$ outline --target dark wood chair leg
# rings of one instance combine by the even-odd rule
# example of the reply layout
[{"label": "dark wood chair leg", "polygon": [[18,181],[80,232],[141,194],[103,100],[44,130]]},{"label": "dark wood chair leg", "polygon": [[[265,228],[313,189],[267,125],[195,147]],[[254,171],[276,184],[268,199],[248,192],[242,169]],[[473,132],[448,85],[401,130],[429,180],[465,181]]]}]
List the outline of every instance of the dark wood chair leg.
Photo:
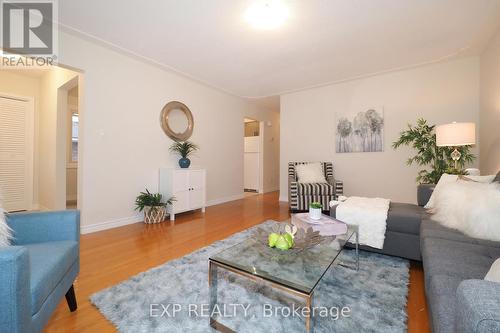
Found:
[{"label": "dark wood chair leg", "polygon": [[74,289],[74,286],[72,285],[65,295],[66,300],[69,308],[71,312],[75,312],[73,311],[77,310],[77,304],[76,297]]}]

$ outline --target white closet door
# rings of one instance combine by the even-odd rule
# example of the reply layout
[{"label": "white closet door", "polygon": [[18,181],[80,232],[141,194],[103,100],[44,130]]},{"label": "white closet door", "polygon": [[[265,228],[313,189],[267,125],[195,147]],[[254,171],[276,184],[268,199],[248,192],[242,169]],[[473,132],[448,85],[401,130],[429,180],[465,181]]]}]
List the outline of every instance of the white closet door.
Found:
[{"label": "white closet door", "polygon": [[189,192],[189,199],[190,209],[195,209],[200,208],[204,206],[204,199],[203,201],[204,194],[204,190],[202,189],[194,189]]},{"label": "white closet door", "polygon": [[173,204],[173,209],[174,213],[181,212],[185,211],[190,209],[190,191],[182,191],[175,193],[174,198],[175,196],[175,200]]},{"label": "white closet door", "polygon": [[3,97],[0,96],[0,190],[3,196],[3,207],[8,211],[30,210],[32,205],[33,197],[33,106],[32,101],[22,100]]},{"label": "white closet door", "polygon": [[173,182],[173,194],[183,191],[188,191],[190,186],[189,185],[189,172],[186,170],[176,170],[174,171]]},{"label": "white closet door", "polygon": [[190,188],[195,189],[203,189],[205,181],[204,180],[204,174],[205,174],[203,170],[191,170],[189,178],[190,178],[189,183],[190,181]]},{"label": "white closet door", "polygon": [[189,209],[189,172],[186,170],[175,170],[173,178],[173,195],[176,201],[174,201],[173,206],[174,213],[185,211]]}]

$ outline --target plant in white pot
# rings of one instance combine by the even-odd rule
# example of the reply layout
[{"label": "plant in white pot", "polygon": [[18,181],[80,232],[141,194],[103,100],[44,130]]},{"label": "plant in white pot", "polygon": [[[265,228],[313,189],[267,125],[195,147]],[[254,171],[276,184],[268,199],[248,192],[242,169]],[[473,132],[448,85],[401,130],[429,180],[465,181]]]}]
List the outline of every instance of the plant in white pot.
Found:
[{"label": "plant in white pot", "polygon": [[158,193],[150,193],[148,189],[146,189],[146,192],[140,192],[139,197],[138,195],[135,202],[136,206],[136,210],[144,212],[144,222],[148,224],[157,223],[164,221],[166,214],[166,206],[172,204],[175,199],[174,197],[170,198],[164,202],[163,199],[162,194]]},{"label": "plant in white pot", "polygon": [[311,202],[309,205],[309,217],[314,220],[318,220],[321,219],[322,211],[322,204],[318,202]]}]

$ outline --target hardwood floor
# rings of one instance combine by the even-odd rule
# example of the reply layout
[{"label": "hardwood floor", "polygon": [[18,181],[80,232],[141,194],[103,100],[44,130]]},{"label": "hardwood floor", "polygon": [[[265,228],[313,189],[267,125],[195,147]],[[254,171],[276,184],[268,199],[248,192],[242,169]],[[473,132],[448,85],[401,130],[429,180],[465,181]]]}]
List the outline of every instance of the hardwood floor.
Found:
[{"label": "hardwood floor", "polygon": [[[114,328],[88,300],[91,294],[125,280],[134,275],[179,257],[269,219],[281,221],[289,217],[288,206],[278,202],[278,192],[269,194],[250,196],[244,199],[206,208],[206,213],[197,212],[178,215],[174,224],[167,222],[157,225],[136,224],[81,236],[81,265],[80,274],[75,285],[75,289],[78,301],[78,311],[70,313],[66,301],[62,300],[45,329],[44,333],[61,332],[116,332]],[[408,302],[408,333],[422,333],[429,332],[424,293],[423,274],[420,264],[412,263],[410,273],[410,284]]]}]

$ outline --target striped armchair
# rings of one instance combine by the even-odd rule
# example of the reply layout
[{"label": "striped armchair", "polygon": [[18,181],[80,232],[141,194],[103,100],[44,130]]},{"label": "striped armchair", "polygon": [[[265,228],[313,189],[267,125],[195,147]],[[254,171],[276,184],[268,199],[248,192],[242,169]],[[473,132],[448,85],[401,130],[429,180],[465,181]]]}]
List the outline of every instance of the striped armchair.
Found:
[{"label": "striped armchair", "polygon": [[343,195],[343,182],[339,180],[334,180],[333,169],[333,164],[330,162],[321,162],[324,172],[326,183],[300,183],[298,180],[296,170],[296,165],[310,163],[308,162],[289,162],[288,169],[288,185],[289,191],[288,195],[290,208],[291,212],[308,210],[311,202],[321,202],[324,210],[328,210],[330,200],[335,200],[338,196]]}]

